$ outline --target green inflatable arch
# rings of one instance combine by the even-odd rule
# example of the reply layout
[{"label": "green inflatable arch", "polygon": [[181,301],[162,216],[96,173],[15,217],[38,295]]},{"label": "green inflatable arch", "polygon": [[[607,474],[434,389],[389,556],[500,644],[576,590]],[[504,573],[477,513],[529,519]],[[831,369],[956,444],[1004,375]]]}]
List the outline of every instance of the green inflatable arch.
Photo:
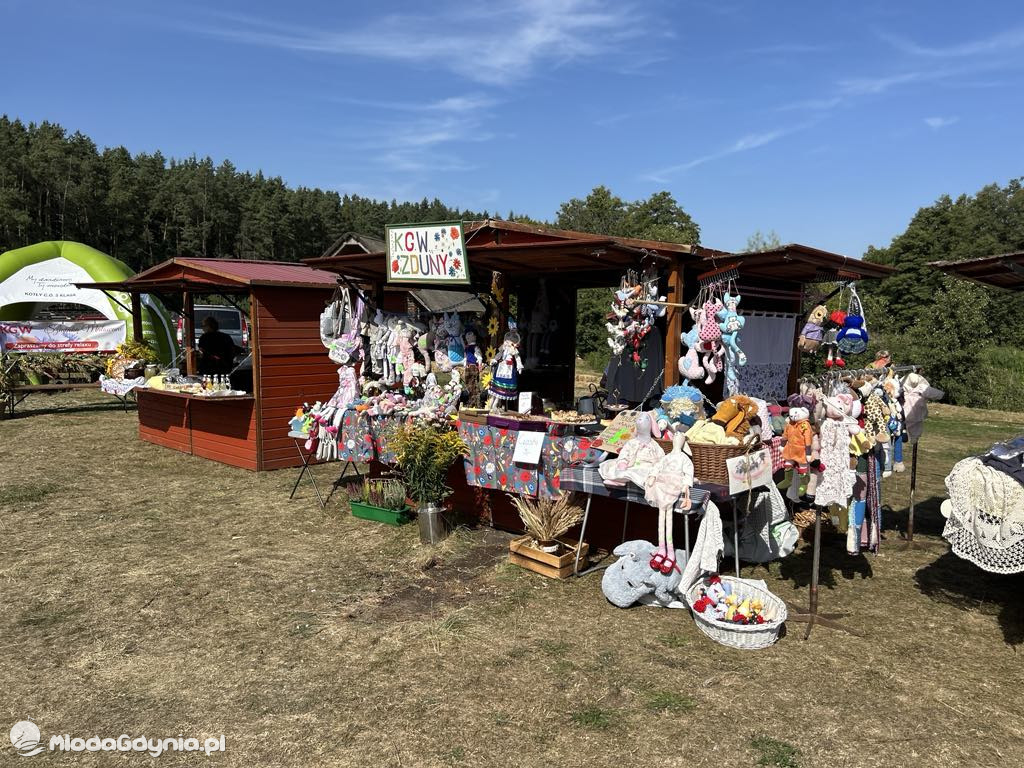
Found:
[{"label": "green inflatable arch", "polygon": [[[0,320],[26,320],[34,302],[32,297],[19,290],[21,279],[31,272],[60,271],[79,282],[120,282],[134,274],[126,264],[89,246],[74,241],[46,241],[0,253]],[[143,337],[157,350],[161,360],[167,364],[174,358],[177,350],[173,325],[168,313],[161,303],[152,297],[143,296]],[[126,320],[126,338],[132,338],[132,314],[99,290],[79,289],[76,295],[66,301],[91,307],[110,319]],[[131,300],[127,294],[114,294],[128,308]],[[53,264],[47,263],[55,260],[64,260]]]}]

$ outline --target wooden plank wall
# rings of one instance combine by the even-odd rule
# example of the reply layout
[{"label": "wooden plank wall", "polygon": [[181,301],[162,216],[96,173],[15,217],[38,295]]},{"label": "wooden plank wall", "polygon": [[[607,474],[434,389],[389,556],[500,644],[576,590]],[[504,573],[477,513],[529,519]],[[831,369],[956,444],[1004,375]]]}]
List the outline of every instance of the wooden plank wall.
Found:
[{"label": "wooden plank wall", "polygon": [[301,464],[292,439],[287,437],[288,422],[297,407],[303,403],[328,400],[338,387],[338,365],[330,360],[319,336],[319,317],[333,290],[253,287],[253,314],[255,322],[255,362],[259,441],[258,469],[265,470],[297,466]]},{"label": "wooden plank wall", "polygon": [[193,455],[217,461],[229,465],[251,470],[257,470],[257,447],[256,410],[254,400],[209,402],[192,399],[189,406]]},{"label": "wooden plank wall", "polygon": [[187,400],[183,398],[169,397],[137,388],[137,394],[140,439],[175,450],[191,454],[191,436],[187,421]]}]

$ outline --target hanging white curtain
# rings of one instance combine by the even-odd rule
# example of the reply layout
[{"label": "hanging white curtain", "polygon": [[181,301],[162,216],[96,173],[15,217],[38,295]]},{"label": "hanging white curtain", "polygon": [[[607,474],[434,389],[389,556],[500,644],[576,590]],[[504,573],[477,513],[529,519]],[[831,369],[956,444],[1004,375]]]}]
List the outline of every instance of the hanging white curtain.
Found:
[{"label": "hanging white curtain", "polygon": [[790,314],[752,312],[746,315],[745,325],[740,335],[740,345],[747,356],[747,365],[738,369],[739,391],[749,396],[761,398],[770,402],[785,399],[788,393],[788,380],[794,346],[797,316]]}]

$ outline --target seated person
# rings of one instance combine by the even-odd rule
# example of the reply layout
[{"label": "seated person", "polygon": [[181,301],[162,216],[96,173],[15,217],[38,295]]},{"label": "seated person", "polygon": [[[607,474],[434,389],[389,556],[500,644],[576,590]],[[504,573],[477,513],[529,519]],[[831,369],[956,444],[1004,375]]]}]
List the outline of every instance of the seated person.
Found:
[{"label": "seated person", "polygon": [[236,353],[236,347],[230,336],[220,331],[218,322],[213,316],[207,316],[202,322],[203,332],[198,341],[199,356],[198,363],[198,374],[203,375],[221,375],[230,373],[233,367],[233,359]]}]

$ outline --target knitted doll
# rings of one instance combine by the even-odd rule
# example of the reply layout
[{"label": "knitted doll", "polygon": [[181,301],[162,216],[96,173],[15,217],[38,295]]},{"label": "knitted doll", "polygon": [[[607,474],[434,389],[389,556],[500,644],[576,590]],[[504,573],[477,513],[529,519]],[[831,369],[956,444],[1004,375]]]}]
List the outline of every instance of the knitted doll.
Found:
[{"label": "knitted doll", "polygon": [[456,311],[446,317],[446,327],[448,332],[447,353],[451,366],[461,366],[465,364],[465,349],[462,336],[463,333],[461,319]]},{"label": "knitted doll", "polygon": [[782,456],[786,470],[790,477],[790,485],[786,495],[794,502],[799,501],[802,476],[807,474],[811,458],[811,453],[814,433],[809,418],[809,410],[804,407],[790,407],[788,422],[783,433],[783,449]]},{"label": "knitted doll", "polygon": [[494,411],[516,399],[518,392],[518,376],[522,373],[523,365],[519,353],[520,336],[510,320],[510,330],[505,334],[503,343],[497,354],[491,361],[493,376],[488,389],[489,397],[487,407],[489,411]]},{"label": "knitted doll", "polygon": [[860,428],[850,416],[853,406],[853,398],[851,394],[842,393],[825,399],[826,418],[819,428],[820,452],[820,461],[824,466],[816,489],[815,504],[821,507],[837,504],[845,507],[853,494],[855,474],[850,467],[850,439]]},{"label": "knitted doll", "polygon": [[845,367],[845,361],[840,353],[837,341],[839,329],[845,324],[846,314],[843,310],[835,310],[830,315],[824,330],[822,342],[822,348],[825,353],[825,360],[824,364],[827,369],[835,366],[841,368]]},{"label": "knitted doll", "polygon": [[805,353],[815,353],[822,342],[824,332],[823,325],[828,314],[827,309],[824,305],[817,305],[812,309],[802,330],[798,342],[798,348]]}]

